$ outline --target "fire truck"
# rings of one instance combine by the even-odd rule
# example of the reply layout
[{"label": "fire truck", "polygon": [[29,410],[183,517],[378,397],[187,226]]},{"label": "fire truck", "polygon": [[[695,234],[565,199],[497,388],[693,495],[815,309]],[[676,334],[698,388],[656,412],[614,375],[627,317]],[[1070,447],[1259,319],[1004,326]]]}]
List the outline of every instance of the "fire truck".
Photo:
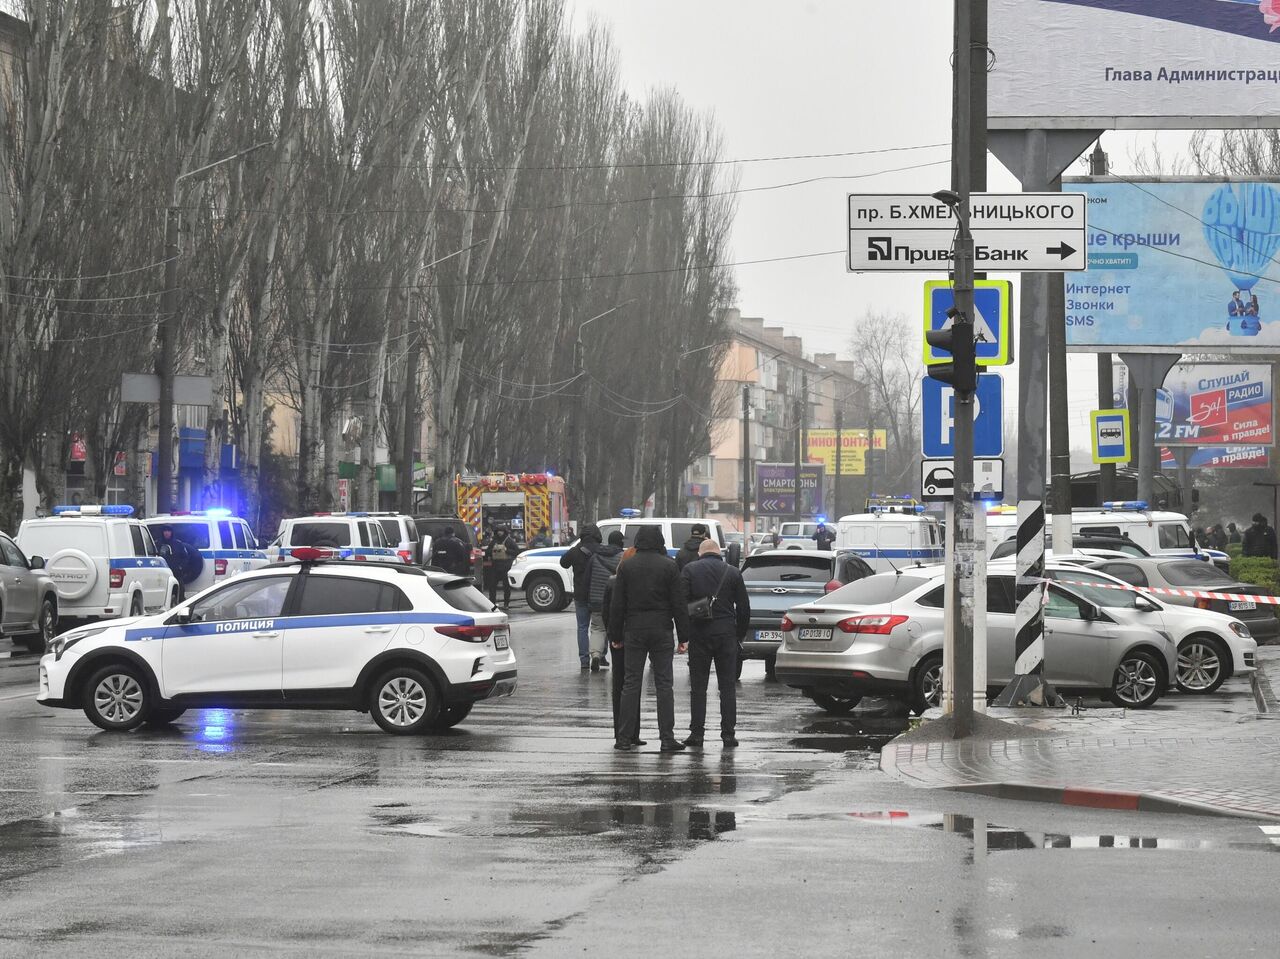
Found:
[{"label": "fire truck", "polygon": [[477,537],[483,536],[485,530],[505,525],[519,543],[526,543],[540,532],[544,532],[552,543],[559,543],[568,523],[564,478],[548,473],[518,473],[460,474],[454,478],[458,516],[476,532]]}]

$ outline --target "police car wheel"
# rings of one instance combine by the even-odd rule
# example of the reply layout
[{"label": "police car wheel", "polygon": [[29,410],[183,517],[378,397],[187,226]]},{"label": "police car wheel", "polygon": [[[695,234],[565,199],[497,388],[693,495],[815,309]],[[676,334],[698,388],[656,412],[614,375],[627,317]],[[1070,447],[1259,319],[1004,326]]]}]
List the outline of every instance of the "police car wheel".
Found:
[{"label": "police car wheel", "polygon": [[138,728],[149,716],[151,695],[144,680],[135,667],[125,663],[113,663],[100,668],[92,674],[84,685],[81,699],[86,716],[102,730],[122,732]]},{"label": "police car wheel", "polygon": [[396,667],[383,674],[372,684],[368,708],[376,723],[385,731],[395,734],[409,735],[422,732],[434,723],[440,711],[439,697],[433,683],[425,673],[412,667]]},{"label": "police car wheel", "polygon": [[566,598],[564,589],[558,578],[547,575],[536,575],[531,577],[525,588],[527,603],[532,611],[542,613],[560,611],[566,604]]},{"label": "police car wheel", "polygon": [[443,731],[454,727],[468,716],[472,710],[473,704],[469,703],[461,703],[442,706],[435,720],[429,726],[434,731]]}]

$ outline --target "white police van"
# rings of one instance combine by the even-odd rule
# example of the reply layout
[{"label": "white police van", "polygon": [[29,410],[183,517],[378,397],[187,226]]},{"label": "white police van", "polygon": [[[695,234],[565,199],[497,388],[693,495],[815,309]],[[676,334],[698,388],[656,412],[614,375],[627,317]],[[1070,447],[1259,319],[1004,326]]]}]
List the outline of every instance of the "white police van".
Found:
[{"label": "white police van", "polygon": [[[546,547],[527,550],[517,555],[509,572],[509,580],[513,589],[523,589],[530,609],[536,612],[556,612],[562,610],[573,600],[573,570],[560,567],[560,559],[571,547]],[[669,555],[674,557],[681,547],[691,536],[693,527],[700,524],[707,527],[710,535],[724,548],[726,540],[718,520],[683,517],[643,517],[637,509],[623,509],[620,517],[601,520],[596,524],[601,531],[602,541],[607,542],[611,533],[622,531],[626,547],[634,545],[635,536],[642,528],[655,526],[661,529]]]},{"label": "white police van", "polygon": [[175,571],[183,586],[186,595],[192,595],[237,575],[269,565],[267,553],[258,547],[257,541],[246,521],[232,515],[229,509],[211,508],[203,511],[177,512],[149,517],[143,521],[151,533],[159,551],[163,551],[163,531],[167,526],[175,539],[180,539],[193,549],[191,566]]},{"label": "white police van", "polygon": [[285,562],[290,560],[294,547],[318,547],[332,549],[334,559],[361,561],[403,562],[396,549],[389,543],[377,518],[367,512],[322,512],[307,516],[282,519],[279,534],[266,551],[269,560],[273,562]]},{"label": "white police van", "polygon": [[881,506],[872,505],[868,513],[844,515],[837,523],[836,552],[851,552],[863,559],[877,572],[889,572],[908,566],[937,564],[944,560],[944,546],[942,528],[936,517],[926,514],[922,505],[895,505]]},{"label": "white police van", "polygon": [[59,619],[87,618],[106,619],[136,616],[167,610],[179,600],[180,584],[159,554],[148,528],[133,516],[133,507],[125,505],[99,506],[56,506],[53,515],[24,520],[15,541],[26,554],[46,557],[45,567],[58,593]]}]

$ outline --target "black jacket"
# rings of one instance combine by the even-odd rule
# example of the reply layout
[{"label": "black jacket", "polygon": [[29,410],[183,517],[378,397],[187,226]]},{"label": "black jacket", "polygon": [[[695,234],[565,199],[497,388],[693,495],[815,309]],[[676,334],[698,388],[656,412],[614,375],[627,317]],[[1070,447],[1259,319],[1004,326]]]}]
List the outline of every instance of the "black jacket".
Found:
[{"label": "black jacket", "polygon": [[470,550],[456,535],[440,536],[433,542],[431,555],[428,562],[448,572],[458,575],[471,575],[472,569]]},{"label": "black jacket", "polygon": [[679,570],[674,561],[666,555],[661,531],[656,527],[646,527],[637,534],[635,541],[636,553],[619,566],[611,594],[608,629],[611,641],[621,642],[626,630],[671,628],[673,621],[680,643],[687,642],[690,634],[687,606],[688,600]]},{"label": "black jacket", "polygon": [[599,529],[592,523],[583,528],[581,537],[577,543],[568,549],[559,561],[562,568],[572,569],[574,577],[573,597],[576,603],[584,606],[589,600],[590,561],[592,552],[601,545],[602,540]]},{"label": "black jacket", "polygon": [[683,545],[677,553],[675,561],[679,569],[683,570],[687,565],[698,560],[698,549],[705,538],[693,536],[689,538]]},{"label": "black jacket", "polygon": [[1242,549],[1242,555],[1248,557],[1262,557],[1277,558],[1277,540],[1275,530],[1268,525],[1253,524],[1244,531]]},{"label": "black jacket", "polygon": [[707,638],[719,635],[734,635],[740,640],[746,636],[750,622],[750,607],[749,598],[741,572],[727,563],[718,554],[709,554],[686,566],[681,572],[689,602],[715,594],[711,620],[691,620],[692,636]]}]

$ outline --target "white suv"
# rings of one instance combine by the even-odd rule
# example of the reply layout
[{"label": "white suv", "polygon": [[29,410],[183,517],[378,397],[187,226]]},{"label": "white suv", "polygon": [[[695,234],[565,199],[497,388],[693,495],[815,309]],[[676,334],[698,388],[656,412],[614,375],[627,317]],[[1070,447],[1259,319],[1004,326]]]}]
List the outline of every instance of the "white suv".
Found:
[{"label": "white suv", "polygon": [[147,526],[132,516],[133,508],[128,506],[57,506],[51,516],[24,520],[15,541],[25,554],[45,556],[45,568],[58,590],[58,618],[122,618],[167,610],[181,596],[179,583],[159,554]]},{"label": "white suv", "polygon": [[156,515],[144,521],[159,549],[163,544],[164,527],[171,529],[173,537],[181,540],[191,547],[193,560],[181,578],[186,595],[192,595],[239,574],[269,565],[266,552],[260,549],[248,523],[225,509],[214,508],[204,511]]},{"label": "white suv", "polygon": [[298,547],[320,547],[334,550],[337,558],[354,561],[402,561],[387,539],[380,523],[367,513],[319,513],[308,516],[284,519],[281,523],[279,535],[266,550],[268,559],[274,562],[284,562],[289,560],[294,549]]},{"label": "white suv", "polygon": [[298,562],[246,573],[185,602],[168,613],[117,624],[78,628],[55,638],[40,663],[38,702],[50,707],[79,708],[100,728],[114,732],[175,721],[187,708],[324,708],[366,711],[388,733],[409,734],[452,727],[466,717],[476,701],[513,694],[516,686],[516,664],[508,621],[466,579],[396,563],[355,564],[317,559],[322,551],[298,549]]}]

